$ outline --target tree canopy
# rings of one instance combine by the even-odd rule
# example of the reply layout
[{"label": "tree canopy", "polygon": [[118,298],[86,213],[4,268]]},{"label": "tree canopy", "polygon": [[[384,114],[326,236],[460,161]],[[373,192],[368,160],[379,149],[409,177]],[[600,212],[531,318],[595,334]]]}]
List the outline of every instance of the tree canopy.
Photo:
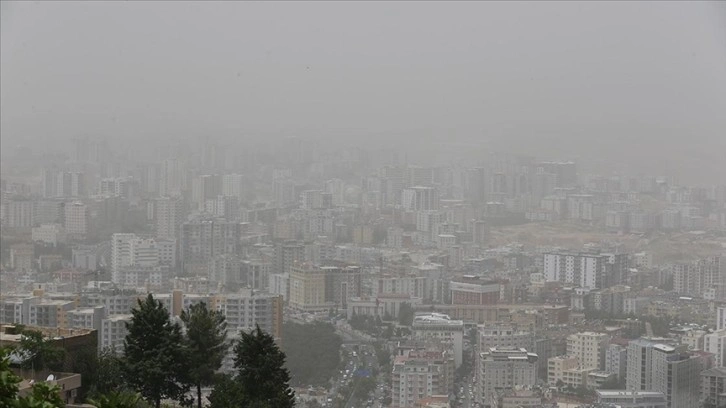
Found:
[{"label": "tree canopy", "polygon": [[235,359],[235,367],[238,371],[236,379],[240,385],[242,394],[250,407],[261,407],[290,408],[294,407],[294,393],[289,386],[290,376],[288,371],[285,367],[285,354],[278,348],[272,336],[264,332],[257,326],[254,330],[247,332],[241,331],[241,337],[234,347]]},{"label": "tree canopy", "polygon": [[187,310],[182,311],[181,319],[186,329],[186,341],[189,352],[188,362],[190,366],[189,373],[190,382],[196,387],[198,408],[202,408],[202,386],[213,385],[215,373],[221,366],[228,347],[226,343],[227,325],[223,313],[208,309],[206,303],[202,302],[193,305]]},{"label": "tree canopy", "polygon": [[187,354],[184,347],[182,334],[179,325],[171,322],[168,310],[164,307],[162,303],[149,294],[146,299],[138,301],[138,306],[132,310],[132,319],[127,325],[128,333],[124,342],[124,379],[129,386],[139,392],[145,399],[159,408],[163,399],[169,398],[182,401],[188,389],[186,374],[188,373]]}]

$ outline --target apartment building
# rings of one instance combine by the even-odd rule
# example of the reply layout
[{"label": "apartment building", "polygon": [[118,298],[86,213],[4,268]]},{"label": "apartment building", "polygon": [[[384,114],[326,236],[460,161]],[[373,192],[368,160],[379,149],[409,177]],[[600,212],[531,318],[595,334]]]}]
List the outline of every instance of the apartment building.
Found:
[{"label": "apartment building", "polygon": [[485,407],[496,407],[499,393],[513,389],[518,386],[534,386],[537,381],[537,366],[538,356],[534,353],[529,352],[523,348],[494,347],[480,354],[481,361],[479,370],[481,399]]},{"label": "apartment building", "polygon": [[583,369],[591,369],[600,370],[604,368],[605,356],[605,352],[610,339],[608,335],[603,333],[587,332],[581,332],[567,336],[567,354],[578,358],[579,362],[579,367]]},{"label": "apartment building", "polygon": [[711,407],[719,407],[726,406],[726,367],[717,367],[706,370],[701,373],[701,385],[702,383],[701,394],[702,400],[704,404],[710,404]]},{"label": "apartment building", "polygon": [[392,373],[392,386],[391,390],[392,400],[391,407],[396,408],[402,408],[413,407],[417,401],[436,395],[448,395],[451,391],[454,379],[454,364],[452,356],[446,351],[412,350],[401,356],[397,356],[394,361]]},{"label": "apartment building", "polygon": [[438,313],[416,315],[412,325],[412,337],[416,340],[432,340],[439,343],[449,345],[453,348],[455,363],[457,368],[461,365],[463,357],[463,347],[464,325],[463,321],[459,320],[452,320],[446,315]]},{"label": "apartment building", "polygon": [[703,350],[713,354],[715,358],[715,367],[726,367],[726,329],[721,329],[703,336]]}]

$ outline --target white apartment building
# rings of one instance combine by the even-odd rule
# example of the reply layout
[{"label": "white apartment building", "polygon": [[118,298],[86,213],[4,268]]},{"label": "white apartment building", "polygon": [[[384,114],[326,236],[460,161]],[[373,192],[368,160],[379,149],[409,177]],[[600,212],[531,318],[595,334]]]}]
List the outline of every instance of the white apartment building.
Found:
[{"label": "white apartment building", "polygon": [[560,282],[591,289],[601,288],[621,283],[627,272],[628,265],[627,254],[602,254],[555,252],[543,254],[543,272],[547,282]]},{"label": "white apartment building", "polygon": [[605,356],[605,351],[608,345],[610,338],[607,334],[591,332],[581,332],[567,336],[567,354],[578,358],[580,368],[600,370],[604,368]]},{"label": "white apartment building", "polygon": [[28,325],[30,321],[30,306],[41,302],[41,297],[31,296],[8,297],[0,299],[0,323],[17,324],[21,324]]},{"label": "white apartment building", "polygon": [[548,359],[547,380],[548,384],[553,387],[557,385],[558,382],[565,382],[565,372],[576,369],[579,364],[578,358],[573,356],[556,356]]},{"label": "white apartment building", "polygon": [[173,266],[176,260],[176,246],[174,240],[158,240],[151,238],[140,237],[135,234],[125,233],[112,234],[111,253],[111,270],[112,282],[123,285],[132,286],[137,286],[147,283],[156,286],[163,284],[160,280],[164,278],[164,274],[168,271],[168,267]]},{"label": "white apartment building", "polygon": [[457,368],[462,364],[463,354],[463,346],[464,324],[462,320],[452,320],[446,315],[438,313],[415,315],[412,327],[413,338],[424,340],[430,339],[453,346],[455,364]]},{"label": "white apartment building", "polygon": [[672,266],[673,282],[673,290],[682,295],[705,297],[710,290],[719,296],[726,293],[726,267],[722,266],[720,257],[715,256],[688,263],[680,263]]},{"label": "white apartment building", "polygon": [[544,256],[544,273],[546,281],[550,282],[555,281],[572,284],[582,287],[586,287],[592,289],[599,288],[604,272],[604,268],[605,258],[598,255],[574,254],[546,253]]},{"label": "white apartment building", "polygon": [[513,389],[517,386],[535,386],[537,381],[537,354],[528,352],[522,348],[491,348],[487,351],[480,354],[481,361],[479,374],[481,387],[481,399],[485,407],[497,406],[496,402],[499,392]]},{"label": "white apartment building", "polygon": [[627,352],[626,389],[630,390],[641,391],[653,390],[653,371],[652,369],[653,351],[655,345],[673,345],[675,340],[662,338],[639,338],[628,343]]},{"label": "white apartment building", "polygon": [[66,312],[67,320],[67,327],[72,328],[82,328],[100,330],[101,328],[101,322],[105,316],[105,308],[102,306],[95,306],[97,307],[83,308],[77,308]]},{"label": "white apartment building", "polygon": [[28,324],[32,326],[49,327],[67,327],[67,312],[76,308],[75,302],[63,300],[50,300],[42,299],[41,301],[30,305],[29,310],[29,315]]},{"label": "white apartment building", "polygon": [[726,367],[726,329],[722,329],[712,333],[706,334],[703,339],[703,343],[704,345],[703,350],[710,353],[714,354],[715,358],[715,367]]},{"label": "white apartment building", "polygon": [[506,349],[516,349],[523,348],[529,350],[534,350],[534,334],[529,331],[521,329],[515,325],[504,323],[491,323],[477,326],[479,340],[478,341],[479,352],[483,353],[487,351],[491,348]]},{"label": "white apartment building", "polygon": [[113,349],[118,353],[123,353],[123,342],[128,332],[126,324],[131,322],[132,316],[131,314],[120,314],[106,318],[101,321],[101,328],[98,335],[99,337],[100,346],[99,351],[109,349]]},{"label": "white apartment building", "polygon": [[726,306],[721,306],[723,307],[718,307],[716,311],[716,326],[717,330],[719,330],[726,329]]},{"label": "white apartment building", "polygon": [[701,381],[702,385],[701,396],[705,406],[706,406],[719,407],[726,406],[726,367],[719,367],[706,370],[701,373]]},{"label": "white apartment building", "polygon": [[104,306],[107,316],[123,315],[130,314],[132,308],[137,307],[138,300],[144,297],[134,292],[128,292],[119,294],[113,293],[90,293],[82,295],[80,301],[80,307],[85,307]]},{"label": "white apartment building", "polygon": [[394,361],[392,373],[392,386],[391,390],[392,400],[391,407],[396,408],[404,408],[413,407],[417,401],[435,395],[448,395],[451,391],[454,379],[454,365],[452,357],[448,352],[436,351],[412,350],[405,354],[397,357]]},{"label": "white apartment building", "polygon": [[65,232],[61,224],[51,223],[47,224],[42,224],[39,226],[31,228],[31,238],[33,242],[40,242],[54,246],[64,243],[66,239]]}]

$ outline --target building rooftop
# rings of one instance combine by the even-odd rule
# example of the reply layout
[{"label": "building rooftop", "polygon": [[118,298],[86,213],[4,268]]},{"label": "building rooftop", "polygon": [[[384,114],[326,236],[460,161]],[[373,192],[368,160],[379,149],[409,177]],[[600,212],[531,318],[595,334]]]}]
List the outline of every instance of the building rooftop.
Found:
[{"label": "building rooftop", "polygon": [[706,370],[701,373],[702,376],[708,376],[715,377],[726,378],[726,367],[716,367]]}]

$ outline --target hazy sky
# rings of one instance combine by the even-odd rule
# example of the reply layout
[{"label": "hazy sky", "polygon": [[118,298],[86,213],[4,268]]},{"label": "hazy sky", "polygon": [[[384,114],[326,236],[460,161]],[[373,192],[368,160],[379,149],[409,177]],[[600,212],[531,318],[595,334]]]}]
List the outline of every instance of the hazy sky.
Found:
[{"label": "hazy sky", "polygon": [[321,2],[317,3],[187,2],[1,2],[1,84],[0,88],[2,147],[23,143],[51,146],[53,141],[82,134],[124,137],[133,143],[151,137],[245,134],[357,137],[373,134],[380,136],[419,135],[440,140],[484,142],[513,150],[592,157],[625,154],[626,162],[655,151],[697,157],[683,166],[705,166],[726,171],[718,149],[726,154],[726,2],[698,3],[564,2],[560,3],[428,2]]}]

